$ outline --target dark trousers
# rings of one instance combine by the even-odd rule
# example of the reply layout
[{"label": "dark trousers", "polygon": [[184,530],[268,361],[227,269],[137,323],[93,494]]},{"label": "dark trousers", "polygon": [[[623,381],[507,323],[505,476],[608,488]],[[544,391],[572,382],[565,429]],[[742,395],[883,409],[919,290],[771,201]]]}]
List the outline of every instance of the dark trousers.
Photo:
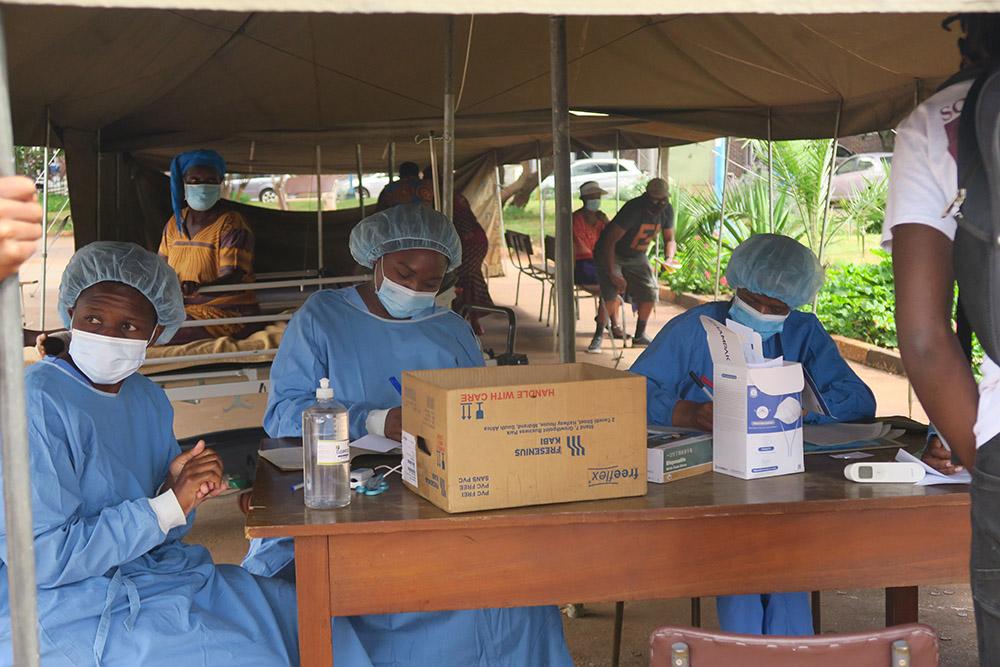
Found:
[{"label": "dark trousers", "polygon": [[971,490],[972,513],[971,583],[975,609],[980,665],[994,667],[1000,665],[1000,434],[978,449]]}]

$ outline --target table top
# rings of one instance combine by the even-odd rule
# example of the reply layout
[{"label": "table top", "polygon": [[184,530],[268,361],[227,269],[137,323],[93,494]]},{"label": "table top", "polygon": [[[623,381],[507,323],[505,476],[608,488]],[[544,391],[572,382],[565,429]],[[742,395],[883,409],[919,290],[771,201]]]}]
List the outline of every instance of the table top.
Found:
[{"label": "table top", "polygon": [[[304,507],[303,490],[291,491],[291,487],[302,479],[300,472],[283,473],[262,458],[259,462],[246,529],[246,537],[308,536],[438,530],[600,522],[666,520],[707,516],[809,512],[839,510],[887,510],[938,505],[969,505],[968,485],[917,486],[910,484],[862,484],[849,481],[843,475],[843,468],[850,462],[825,455],[807,455],[805,473],[753,480],[743,480],[712,472],[664,484],[649,483],[647,495],[639,497],[565,503],[455,514],[447,513],[405,488],[397,474],[390,477],[390,490],[378,496],[353,495],[350,506],[333,510],[314,510]],[[876,450],[868,461],[892,460],[895,450]]]}]

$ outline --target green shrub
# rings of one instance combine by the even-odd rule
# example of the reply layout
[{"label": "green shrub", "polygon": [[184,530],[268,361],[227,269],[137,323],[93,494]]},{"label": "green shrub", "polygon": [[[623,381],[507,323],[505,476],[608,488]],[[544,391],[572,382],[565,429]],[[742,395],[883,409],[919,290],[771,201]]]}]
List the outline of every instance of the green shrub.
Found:
[{"label": "green shrub", "polygon": [[889,254],[879,250],[874,250],[882,258],[878,264],[839,264],[828,269],[825,284],[819,295],[817,316],[831,334],[838,334],[868,342],[882,347],[895,348],[897,343],[894,315],[894,287],[891,258]]}]

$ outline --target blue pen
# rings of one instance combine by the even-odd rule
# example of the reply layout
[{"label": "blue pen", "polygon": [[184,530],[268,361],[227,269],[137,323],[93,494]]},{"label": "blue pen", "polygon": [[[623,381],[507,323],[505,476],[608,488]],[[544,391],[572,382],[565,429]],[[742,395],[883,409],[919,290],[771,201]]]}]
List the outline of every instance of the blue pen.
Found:
[{"label": "blue pen", "polygon": [[400,383],[398,379],[394,376],[388,378],[390,383],[400,396],[402,395],[402,388]]}]

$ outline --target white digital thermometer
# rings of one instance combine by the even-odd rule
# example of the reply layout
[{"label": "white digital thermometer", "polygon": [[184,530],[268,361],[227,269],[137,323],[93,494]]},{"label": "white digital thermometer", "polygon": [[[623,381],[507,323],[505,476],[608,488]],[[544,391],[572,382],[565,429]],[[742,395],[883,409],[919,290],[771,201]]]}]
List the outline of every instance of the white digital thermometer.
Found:
[{"label": "white digital thermometer", "polygon": [[852,481],[862,483],[908,483],[912,484],[918,482],[924,478],[926,471],[920,464],[911,462],[858,462],[847,465],[844,471],[845,477]]}]

